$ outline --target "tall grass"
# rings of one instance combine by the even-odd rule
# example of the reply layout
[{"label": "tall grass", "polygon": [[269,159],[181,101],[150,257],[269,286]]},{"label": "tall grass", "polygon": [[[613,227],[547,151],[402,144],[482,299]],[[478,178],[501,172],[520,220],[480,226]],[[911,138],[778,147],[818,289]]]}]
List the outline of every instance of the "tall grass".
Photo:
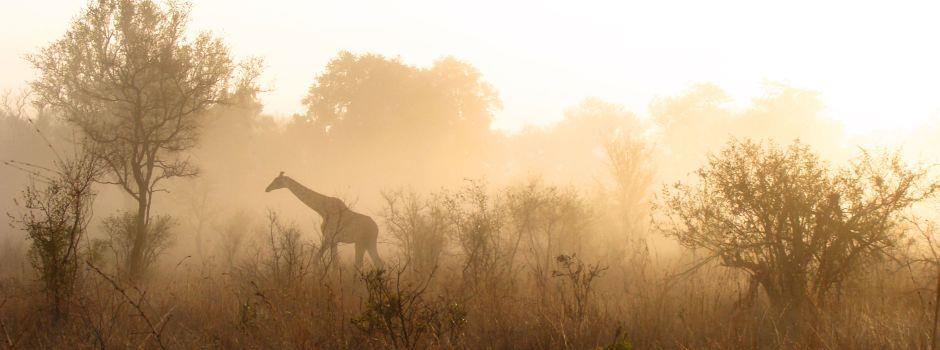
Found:
[{"label": "tall grass", "polygon": [[[755,349],[778,348],[805,349],[907,349],[930,348],[933,321],[934,269],[930,266],[886,261],[853,277],[831,301],[818,305],[795,325],[793,320],[776,315],[763,294],[738,271],[707,264],[689,273],[690,255],[656,251],[624,259],[622,250],[607,249],[616,240],[606,235],[624,233],[607,225],[602,208],[590,207],[578,192],[534,183],[494,191],[476,182],[464,188],[423,197],[401,191],[388,193],[387,221],[394,245],[386,254],[391,262],[386,271],[356,270],[350,261],[322,262],[313,260],[314,245],[302,239],[295,227],[271,212],[265,220],[237,219],[258,226],[247,230],[240,250],[220,242],[217,252],[206,257],[207,263],[192,259],[170,263],[149,279],[136,285],[87,263],[68,317],[55,328],[35,309],[44,302],[29,275],[12,272],[0,282],[0,348],[132,348],[403,349],[503,349]],[[422,251],[422,240],[442,240],[437,251]]]}]

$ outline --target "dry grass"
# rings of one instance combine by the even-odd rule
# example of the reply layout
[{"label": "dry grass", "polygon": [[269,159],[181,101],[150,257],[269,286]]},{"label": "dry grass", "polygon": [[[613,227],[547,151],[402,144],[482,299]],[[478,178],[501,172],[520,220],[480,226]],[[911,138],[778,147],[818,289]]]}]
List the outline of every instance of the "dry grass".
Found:
[{"label": "dry grass", "polygon": [[[413,205],[388,215],[397,221],[398,254],[385,253],[387,272],[356,271],[349,260],[314,261],[316,243],[303,240],[294,226],[270,213],[244,241],[245,249],[230,250],[222,243],[212,256],[171,261],[135,286],[117,276],[115,267],[93,261],[82,266],[75,296],[68,305],[66,317],[53,326],[46,300],[27,270],[5,264],[0,282],[0,348],[101,348],[396,349],[449,349],[747,349],[929,349],[934,319],[935,271],[915,264],[899,270],[897,261],[884,261],[852,276],[832,298],[818,303],[797,318],[780,316],[769,304],[762,291],[754,289],[742,272],[709,264],[690,272],[691,258],[648,249],[641,236],[617,241],[616,229],[597,208],[587,208],[578,194],[534,185],[491,194],[475,183],[462,190],[444,193],[427,200],[411,197]],[[414,244],[427,235],[430,226],[448,244],[433,255],[415,254]]]},{"label": "dry grass", "polygon": [[[82,289],[70,308],[67,320],[53,328],[44,311],[44,299],[36,296],[35,287],[24,278],[3,280],[0,307],[0,344],[5,348],[265,348],[292,349],[323,348],[587,348],[743,349],[756,348],[841,349],[875,348],[886,349],[928,348],[932,324],[931,290],[918,290],[910,276],[880,276],[885,279],[845,293],[839,301],[820,308],[797,324],[785,324],[768,309],[760,296],[751,300],[746,295],[749,285],[729,271],[719,268],[707,268],[686,278],[670,279],[671,272],[659,268],[648,280],[628,280],[626,276],[635,276],[630,266],[616,266],[601,273],[592,286],[583,314],[571,313],[570,281],[564,276],[545,279],[522,269],[504,279],[465,281],[458,259],[450,259],[432,275],[414,273],[406,267],[387,272],[385,295],[381,299],[369,298],[376,292],[362,281],[368,277],[343,264],[304,276],[288,286],[249,268],[226,271],[188,262],[135,288],[89,269],[84,270]],[[375,317],[376,300],[386,303],[383,310],[394,323],[370,328],[362,325],[364,317]],[[406,342],[388,335],[405,328],[422,333]],[[930,276],[917,276],[915,280],[929,285]]]}]

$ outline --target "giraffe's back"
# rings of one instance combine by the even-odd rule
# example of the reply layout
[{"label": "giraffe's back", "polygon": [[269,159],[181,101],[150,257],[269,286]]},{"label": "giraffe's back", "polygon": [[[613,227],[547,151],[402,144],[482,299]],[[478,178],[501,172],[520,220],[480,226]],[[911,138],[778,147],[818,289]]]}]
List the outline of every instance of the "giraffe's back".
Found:
[{"label": "giraffe's back", "polygon": [[324,218],[324,223],[322,228],[325,234],[330,233],[336,243],[374,244],[377,238],[378,230],[377,223],[369,216],[348,209],[346,209],[335,218]]}]

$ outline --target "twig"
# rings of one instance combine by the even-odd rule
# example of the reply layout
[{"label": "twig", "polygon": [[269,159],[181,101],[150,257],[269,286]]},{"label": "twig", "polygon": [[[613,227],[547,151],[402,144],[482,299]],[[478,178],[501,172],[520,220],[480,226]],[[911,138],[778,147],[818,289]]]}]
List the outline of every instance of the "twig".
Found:
[{"label": "twig", "polygon": [[699,261],[693,266],[679,273],[674,274],[665,278],[665,285],[668,289],[673,284],[680,278],[687,275],[691,274],[715,259],[718,258],[718,255],[713,255]]},{"label": "twig", "polygon": [[93,323],[88,314],[88,310],[85,299],[79,305],[81,311],[81,318],[85,325],[92,330],[96,340],[99,344],[101,346],[100,349],[105,349],[106,347],[102,334],[100,327],[99,327]]},{"label": "twig", "polygon": [[157,325],[159,326],[159,330],[155,332],[151,332],[151,333],[147,335],[138,348],[142,348],[152,336],[156,335],[159,343],[159,336],[162,332],[168,321],[171,316],[172,312],[175,310],[176,306],[172,306],[170,310],[165,313],[163,317],[158,321]]},{"label": "twig", "polygon": [[937,287],[935,303],[934,317],[934,321],[931,338],[931,350],[937,350],[937,343],[936,339],[937,335],[938,319],[940,319],[940,271],[938,271],[937,278]]},{"label": "twig", "polygon": [[[12,340],[8,332],[5,324],[1,317],[0,320],[0,329],[3,332],[7,346],[11,349],[15,348],[15,344]],[[0,310],[6,303],[8,298],[4,298],[3,302],[0,302]]]},{"label": "twig", "polygon": [[[138,291],[140,294],[139,300],[135,300],[128,295],[125,288],[121,287],[116,281],[86,260],[87,265],[104,279],[111,284],[113,288],[119,292],[129,304],[130,304],[137,310],[138,314],[145,322],[150,330],[150,334],[145,338],[140,347],[149,340],[152,335],[155,338],[158,345],[161,349],[166,349],[166,347],[163,343],[161,338],[162,326],[158,332],[158,329],[143,310],[142,303],[146,294]],[[169,313],[160,320],[161,323],[168,319]]]}]

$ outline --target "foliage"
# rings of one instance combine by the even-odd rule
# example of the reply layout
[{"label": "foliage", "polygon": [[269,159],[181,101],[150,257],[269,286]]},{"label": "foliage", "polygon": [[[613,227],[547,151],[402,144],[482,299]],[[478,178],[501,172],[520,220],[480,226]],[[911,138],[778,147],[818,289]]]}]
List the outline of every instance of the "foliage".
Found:
[{"label": "foliage", "polygon": [[506,167],[509,179],[530,177],[536,175],[548,182],[571,184],[580,187],[595,185],[598,175],[608,172],[609,158],[605,151],[608,142],[621,139],[642,142],[642,135],[649,127],[635,115],[619,105],[592,98],[565,110],[563,119],[554,124],[536,127],[528,126],[505,140],[499,147],[502,152],[494,155],[493,162]]},{"label": "foliage", "polygon": [[587,251],[595,233],[591,229],[593,215],[589,206],[573,188],[564,188],[546,185],[536,179],[522,184],[510,187],[505,190],[505,206],[512,231],[511,235],[512,243],[511,255],[522,257],[527,266],[540,278],[547,279],[557,256],[562,255],[562,251],[581,253]]},{"label": "foliage", "polygon": [[609,164],[609,170],[614,183],[613,195],[624,234],[628,238],[641,238],[646,231],[649,215],[649,202],[654,176],[654,172],[651,157],[652,150],[644,141],[632,136],[621,133],[608,140],[604,144]]},{"label": "foliage", "polygon": [[468,281],[492,281],[507,271],[505,262],[508,255],[508,244],[504,233],[505,215],[501,202],[497,199],[493,199],[487,191],[484,183],[480,181],[469,181],[468,185],[454,193],[443,193],[438,200],[447,217],[450,229],[449,234],[462,254],[464,263],[463,271]]},{"label": "foliage", "polygon": [[295,285],[310,272],[310,267],[313,262],[312,256],[315,247],[301,239],[300,231],[295,225],[282,223],[278,213],[269,210],[267,216],[267,233],[265,240],[268,250],[268,256],[262,263],[271,277],[281,286],[288,286]]},{"label": "foliage", "polygon": [[[469,65],[450,58],[440,59],[431,69],[422,69],[405,64],[396,59],[390,59],[374,54],[357,55],[347,52],[342,52],[328,64],[325,73],[321,74],[303,101],[308,108],[307,115],[316,126],[331,134],[355,133],[361,135],[373,135],[380,130],[401,130],[404,125],[422,130],[438,130],[443,127],[453,132],[478,132],[489,126],[491,114],[500,104],[493,87],[482,81],[479,72]],[[413,101],[404,105],[395,101]]]},{"label": "foliage", "polygon": [[422,282],[413,285],[402,280],[404,269],[395,270],[394,279],[389,277],[387,271],[379,269],[363,273],[360,278],[365,285],[367,295],[364,312],[351,320],[359,330],[370,335],[381,335],[386,343],[397,349],[415,349],[423,344],[423,339],[431,335],[438,341],[456,341],[460,331],[464,327],[466,314],[459,303],[427,300],[427,289],[433,277],[433,272]]},{"label": "foliage", "polygon": [[[22,164],[32,169],[33,181],[22,193],[21,197],[14,200],[25,210],[20,216],[13,219],[14,223],[24,230],[30,243],[29,255],[31,264],[37,273],[52,309],[53,318],[57,320],[65,316],[79,276],[79,265],[82,254],[80,244],[85,236],[88,223],[91,219],[91,209],[96,193],[93,188],[93,184],[101,175],[101,165],[96,157],[89,152],[81,152],[71,157],[57,161],[55,170]],[[19,163],[4,162],[15,165]]]},{"label": "foliage", "polygon": [[[129,277],[130,272],[123,268],[129,266],[129,261],[132,257],[134,247],[137,236],[136,215],[130,212],[119,212],[103,219],[101,224],[106,236],[104,244],[113,255],[115,265],[122,276]],[[168,215],[158,215],[152,217],[150,222],[146,225],[148,231],[145,236],[147,240],[144,245],[140,265],[146,272],[173,243],[173,231],[177,224],[173,218]]]},{"label": "foliage", "polygon": [[667,216],[659,226],[685,247],[707,251],[723,265],[743,270],[762,287],[773,304],[779,307],[798,308],[812,298],[821,303],[830,290],[867,262],[886,255],[900,240],[902,233],[898,224],[904,210],[936,193],[936,185],[926,182],[927,171],[905,166],[897,155],[873,156],[865,152],[845,169],[833,171],[804,145],[797,142],[785,149],[753,142],[732,140],[722,152],[709,158],[709,164],[698,171],[698,182],[690,184],[679,183],[663,191],[663,204]]},{"label": "foliage", "polygon": [[482,75],[471,65],[449,57],[438,60],[429,68],[414,66],[376,54],[355,54],[341,51],[316,78],[303,102],[307,109],[306,114],[297,116],[289,128],[307,148],[319,150],[297,156],[315,164],[330,163],[345,175],[344,183],[372,184],[375,178],[370,175],[381,172],[387,180],[401,182],[409,179],[415,184],[426,182],[438,184],[442,181],[455,182],[470,174],[478,174],[487,154],[489,144],[494,135],[490,128],[493,113],[501,106],[495,89],[482,79]]},{"label": "foliage", "polygon": [[443,209],[432,200],[424,200],[414,192],[405,192],[400,190],[382,193],[386,203],[385,216],[386,227],[396,240],[401,254],[416,271],[428,272],[438,267],[441,256],[447,247],[448,222]]},{"label": "foliage", "polygon": [[565,280],[566,288],[562,292],[566,313],[579,324],[583,321],[589,307],[591,307],[591,301],[595,281],[608,267],[597,264],[586,264],[575,254],[567,255],[563,254],[556,257],[556,261],[558,269],[552,271],[552,277],[561,277]]},{"label": "foliage", "polygon": [[161,182],[176,177],[196,176],[197,170],[182,152],[196,146],[201,118],[208,108],[229,98],[235,68],[222,41],[204,33],[191,40],[187,39],[188,6],[173,2],[161,5],[149,0],[107,0],[92,3],[73,22],[64,36],[29,59],[41,76],[31,84],[41,104],[60,112],[66,120],[78,127],[107,164],[112,176],[110,182],[118,185],[137,202],[134,233],[127,268],[131,276],[138,276],[144,272],[148,238],[153,193],[163,190]]}]

